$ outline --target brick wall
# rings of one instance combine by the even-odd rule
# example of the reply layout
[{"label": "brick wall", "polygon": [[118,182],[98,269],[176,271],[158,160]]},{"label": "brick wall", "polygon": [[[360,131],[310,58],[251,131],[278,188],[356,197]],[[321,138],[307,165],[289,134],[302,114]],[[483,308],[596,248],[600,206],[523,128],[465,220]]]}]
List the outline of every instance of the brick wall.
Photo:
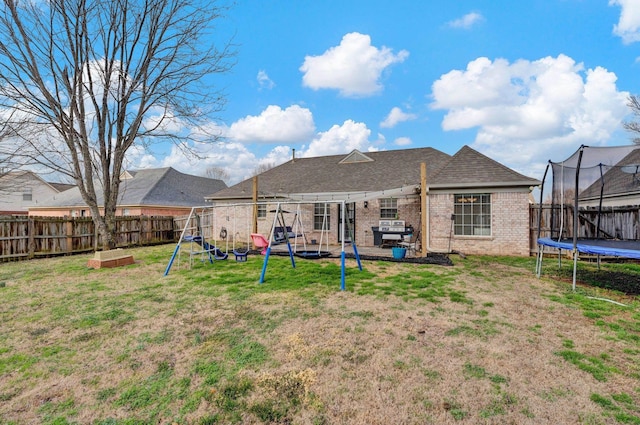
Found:
[{"label": "brick wall", "polygon": [[446,251],[449,249],[467,254],[476,255],[486,254],[491,255],[529,256],[529,194],[525,192],[497,192],[491,193],[491,236],[453,236],[451,215],[453,214],[454,195],[449,193],[433,193],[429,194],[430,212],[430,247],[434,250]]},{"label": "brick wall", "polygon": [[[430,246],[432,250],[441,251],[455,250],[466,254],[475,255],[479,254],[525,256],[529,256],[529,192],[491,192],[492,213],[491,226],[492,236],[456,236],[452,234],[452,220],[454,197],[452,193],[439,193],[432,191],[429,196],[430,218]],[[286,225],[293,226],[296,213],[298,213],[308,242],[314,239],[319,243],[321,236],[324,244],[328,236],[330,245],[338,244],[338,204],[330,204],[330,229],[324,233],[313,230],[313,203],[300,205],[299,213],[296,205],[284,205],[285,210],[290,211],[285,216]],[[232,207],[228,209],[221,205],[214,209],[216,218],[213,233],[217,239],[220,227],[224,225],[228,231],[231,241],[235,239],[240,242],[246,241],[251,224],[252,208],[246,207]],[[380,219],[380,209],[379,200],[368,200],[366,209],[362,201],[355,203],[356,211],[356,224],[355,233],[357,244],[363,246],[374,246],[374,236],[371,228],[377,226]],[[404,220],[407,226],[411,225],[416,232],[421,230],[420,201],[419,197],[398,199],[398,219]],[[258,232],[268,237],[274,220],[273,210],[277,204],[267,205],[267,217],[258,219]]]}]

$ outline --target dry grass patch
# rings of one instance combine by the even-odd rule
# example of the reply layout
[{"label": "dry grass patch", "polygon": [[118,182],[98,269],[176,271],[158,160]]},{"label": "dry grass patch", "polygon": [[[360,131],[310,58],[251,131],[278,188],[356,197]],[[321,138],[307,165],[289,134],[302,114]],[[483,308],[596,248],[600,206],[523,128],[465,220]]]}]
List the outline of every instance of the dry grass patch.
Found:
[{"label": "dry grass patch", "polygon": [[[346,292],[339,292],[339,264],[333,260],[299,261],[294,271],[287,258],[271,258],[265,284],[257,284],[263,258],[251,256],[246,264],[229,261],[195,265],[192,270],[175,270],[166,278],[162,276],[173,246],[134,250],[135,265],[119,269],[87,270],[86,255],[0,265],[2,332],[0,336],[0,423],[87,424],[252,424],[275,423],[324,424],[481,424],[585,424],[640,423],[640,313],[636,299],[590,287],[573,293],[565,282],[549,277],[535,279],[532,259],[454,258],[455,267],[365,261],[363,273],[349,263]],[[587,296],[624,298],[629,307],[622,307]]]}]

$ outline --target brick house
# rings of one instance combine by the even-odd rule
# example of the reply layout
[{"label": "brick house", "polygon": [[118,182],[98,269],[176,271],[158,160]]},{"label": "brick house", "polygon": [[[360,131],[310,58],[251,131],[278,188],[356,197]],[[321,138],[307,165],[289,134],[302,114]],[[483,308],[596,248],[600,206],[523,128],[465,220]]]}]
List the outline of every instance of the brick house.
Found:
[{"label": "brick house", "polygon": [[[182,173],[170,167],[165,168],[147,169],[123,172],[121,176],[121,183],[116,215],[125,216],[131,215],[162,216],[177,216],[189,214],[191,207],[204,204],[204,196],[227,187],[222,180],[189,175]],[[78,187],[74,188],[48,199],[33,207],[29,207],[29,216],[69,216],[73,217],[90,216],[90,211],[81,196]],[[98,205],[103,204],[102,194],[98,191]]]},{"label": "brick house", "polygon": [[[388,224],[403,227],[402,236],[420,231],[423,206],[427,210],[426,229],[427,251],[447,252],[458,251],[469,254],[512,255],[529,256],[529,216],[530,194],[533,187],[541,184],[538,180],[524,176],[466,146],[452,156],[432,148],[422,148],[362,153],[356,150],[348,154],[309,158],[294,158],[257,176],[257,189],[252,178],[205,197],[216,206],[251,201],[255,189],[260,203],[293,200],[308,202],[299,215],[305,219],[303,225],[309,237],[317,239],[323,230],[320,223],[329,219],[328,234],[331,243],[338,243],[340,235],[340,205],[332,204],[326,215],[322,205],[324,200],[346,200],[349,204],[349,219],[354,225],[354,237],[358,246],[375,246],[381,244],[381,226]],[[270,205],[261,204],[258,213],[258,232],[268,234],[273,222]],[[421,206],[421,166],[426,163],[427,194],[425,205]]]}]

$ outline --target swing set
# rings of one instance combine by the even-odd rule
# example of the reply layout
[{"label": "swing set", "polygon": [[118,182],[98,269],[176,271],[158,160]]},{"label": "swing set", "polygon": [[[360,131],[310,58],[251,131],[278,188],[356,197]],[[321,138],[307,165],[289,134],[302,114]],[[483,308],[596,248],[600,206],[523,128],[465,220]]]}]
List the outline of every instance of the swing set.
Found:
[{"label": "swing set", "polygon": [[[235,256],[237,262],[245,262],[249,251],[250,241],[248,237],[244,246],[239,243],[238,232],[236,232],[236,206],[224,206],[225,210],[221,207],[217,215],[211,206],[193,207],[185,222],[175,249],[163,276],[167,276],[174,263],[180,264],[182,255],[188,252],[190,269],[193,265],[194,259],[198,258],[203,262],[209,261],[212,265],[215,260],[226,260],[229,256],[229,240],[232,240],[231,250]],[[230,221],[233,216],[233,237],[229,237],[227,226],[223,225],[218,229],[218,221]],[[229,214],[230,208],[234,215]],[[217,235],[219,239],[215,240]]]},{"label": "swing set", "polygon": [[[329,247],[329,211],[331,205],[339,205],[345,213],[340,219],[339,232],[341,267],[341,290],[345,290],[345,266],[346,256],[345,247],[347,243],[351,244],[359,270],[363,270],[355,242],[353,230],[347,219],[348,206],[345,201],[324,201],[319,204],[323,210],[318,242],[308,243],[303,223],[303,207],[309,203],[291,201],[287,202],[277,202],[275,208],[268,211],[274,215],[267,237],[260,233],[251,233],[250,219],[255,205],[274,205],[265,202],[219,205],[200,207],[193,207],[183,227],[180,237],[165,271],[166,277],[175,261],[178,265],[184,250],[189,254],[189,268],[191,268],[194,258],[200,258],[202,262],[209,261],[212,265],[215,260],[227,260],[230,246],[237,262],[246,262],[251,242],[260,250],[264,257],[259,283],[264,283],[269,259],[274,246],[284,244],[293,268],[297,267],[295,257],[306,259],[316,259],[330,257],[332,253]],[[295,211],[292,222],[288,224],[284,214],[291,214],[284,207]],[[236,223],[244,218],[245,224],[244,229]],[[238,243],[246,236],[246,244]],[[227,229],[232,225],[231,236]]]}]

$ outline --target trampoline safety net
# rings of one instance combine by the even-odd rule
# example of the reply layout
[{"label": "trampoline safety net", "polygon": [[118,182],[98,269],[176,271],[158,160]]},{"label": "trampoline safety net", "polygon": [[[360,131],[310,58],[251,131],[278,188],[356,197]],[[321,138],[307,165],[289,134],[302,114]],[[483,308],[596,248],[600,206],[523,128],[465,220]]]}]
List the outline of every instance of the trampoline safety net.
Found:
[{"label": "trampoline safety net", "polygon": [[538,220],[538,239],[543,238],[559,241],[587,240],[632,241],[640,241],[640,230],[638,224],[638,215],[640,200],[640,145],[635,145],[610,147],[594,147],[582,146],[570,157],[560,162],[549,161],[540,195],[540,206]]}]

